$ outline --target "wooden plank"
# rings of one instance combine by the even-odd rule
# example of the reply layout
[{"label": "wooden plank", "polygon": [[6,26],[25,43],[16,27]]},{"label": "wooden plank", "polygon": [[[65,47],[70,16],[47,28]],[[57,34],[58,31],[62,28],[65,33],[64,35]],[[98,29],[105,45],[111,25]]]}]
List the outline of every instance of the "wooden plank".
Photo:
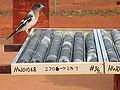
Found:
[{"label": "wooden plank", "polygon": [[120,75],[114,75],[114,90],[120,90]]},{"label": "wooden plank", "polygon": [[49,76],[45,75],[39,76],[41,75],[28,75],[24,76],[18,75],[14,75],[14,76],[9,74],[5,75],[7,74],[4,74],[0,75],[0,89],[3,90],[15,90],[13,89],[17,88],[17,90],[113,90],[113,85],[114,81],[113,79],[113,75],[57,75],[59,76],[53,75]]},{"label": "wooden plank", "polygon": [[120,5],[120,0],[117,0],[117,5]]},{"label": "wooden plank", "polygon": [[18,52],[20,49],[22,45],[20,44],[12,44],[10,45],[4,45],[4,52]]},{"label": "wooden plank", "polygon": [[0,45],[0,52],[4,52],[4,45]]},{"label": "wooden plank", "polygon": [[10,65],[13,60],[15,57],[17,53],[18,52],[0,52],[0,66],[4,66],[5,64],[5,66]]},{"label": "wooden plank", "polygon": [[11,73],[11,65],[10,64],[6,66],[2,65],[4,66],[0,66],[0,74],[7,73]]},{"label": "wooden plank", "polygon": [[11,71],[11,63],[15,56],[16,56],[16,52],[0,52],[0,74],[3,73],[10,73]]}]

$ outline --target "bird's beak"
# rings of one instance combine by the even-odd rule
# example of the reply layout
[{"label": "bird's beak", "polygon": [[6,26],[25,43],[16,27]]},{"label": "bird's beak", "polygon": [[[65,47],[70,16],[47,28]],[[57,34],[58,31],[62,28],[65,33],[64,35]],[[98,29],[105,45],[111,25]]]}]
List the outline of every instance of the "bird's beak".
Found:
[{"label": "bird's beak", "polygon": [[44,8],[46,6],[42,5],[41,4],[41,8]]}]

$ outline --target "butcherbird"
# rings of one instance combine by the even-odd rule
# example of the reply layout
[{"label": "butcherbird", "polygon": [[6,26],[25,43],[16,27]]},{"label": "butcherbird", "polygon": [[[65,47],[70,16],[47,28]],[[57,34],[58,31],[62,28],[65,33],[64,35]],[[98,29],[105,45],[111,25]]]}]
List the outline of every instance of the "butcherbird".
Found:
[{"label": "butcherbird", "polygon": [[40,11],[45,7],[40,3],[35,4],[32,8],[32,9],[20,23],[15,31],[9,35],[6,39],[8,39],[16,33],[18,32],[25,31],[26,31],[26,32],[30,37],[33,35],[30,35],[28,29],[29,29],[36,24],[39,18],[39,11]]}]

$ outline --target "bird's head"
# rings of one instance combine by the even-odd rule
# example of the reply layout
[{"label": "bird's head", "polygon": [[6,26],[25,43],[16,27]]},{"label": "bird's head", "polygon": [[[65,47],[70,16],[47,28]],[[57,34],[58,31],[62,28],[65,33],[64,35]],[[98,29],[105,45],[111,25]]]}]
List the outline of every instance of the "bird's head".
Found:
[{"label": "bird's head", "polygon": [[38,3],[34,5],[32,9],[33,10],[40,10],[44,8],[45,6],[40,3]]}]

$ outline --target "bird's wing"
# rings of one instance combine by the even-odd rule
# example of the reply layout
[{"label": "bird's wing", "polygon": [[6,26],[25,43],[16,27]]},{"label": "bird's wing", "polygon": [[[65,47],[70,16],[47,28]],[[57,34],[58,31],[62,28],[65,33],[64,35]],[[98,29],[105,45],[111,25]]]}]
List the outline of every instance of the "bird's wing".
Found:
[{"label": "bird's wing", "polygon": [[31,13],[27,13],[29,14],[22,20],[18,26],[18,27],[13,33],[9,35],[6,39],[8,39],[17,32],[21,29],[28,23],[32,20],[33,16]]},{"label": "bird's wing", "polygon": [[28,23],[32,20],[33,16],[32,14],[28,14],[20,23],[18,26],[19,27],[15,30],[17,31],[21,29]]}]

